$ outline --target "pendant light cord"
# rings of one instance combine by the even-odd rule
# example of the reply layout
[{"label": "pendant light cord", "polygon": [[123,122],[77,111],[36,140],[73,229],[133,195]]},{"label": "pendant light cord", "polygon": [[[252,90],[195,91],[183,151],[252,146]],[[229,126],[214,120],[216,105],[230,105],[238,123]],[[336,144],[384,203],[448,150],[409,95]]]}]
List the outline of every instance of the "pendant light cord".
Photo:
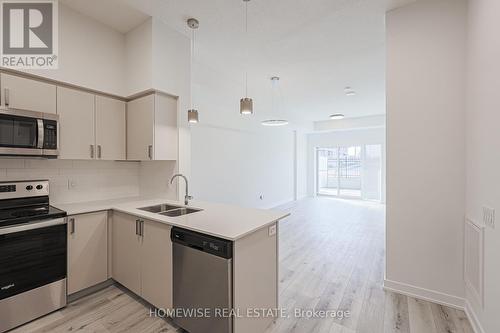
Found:
[{"label": "pendant light cord", "polygon": [[190,109],[193,109],[193,87],[192,89],[193,83],[193,65],[194,61],[193,61],[195,50],[195,29],[192,29],[191,49],[190,60]]},{"label": "pendant light cord", "polygon": [[248,1],[245,1],[245,68],[245,97],[248,98],[248,71],[249,63],[248,65],[249,60],[248,51]]}]

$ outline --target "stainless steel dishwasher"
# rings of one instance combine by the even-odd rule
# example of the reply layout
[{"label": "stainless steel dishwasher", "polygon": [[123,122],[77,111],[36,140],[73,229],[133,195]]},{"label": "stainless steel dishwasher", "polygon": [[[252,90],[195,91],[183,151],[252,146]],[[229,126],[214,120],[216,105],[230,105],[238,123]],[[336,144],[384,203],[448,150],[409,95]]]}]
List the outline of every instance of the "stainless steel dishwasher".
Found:
[{"label": "stainless steel dishwasher", "polygon": [[171,234],[173,245],[173,306],[175,311],[174,322],[182,328],[191,333],[231,333],[233,329],[232,319],[229,315],[232,308],[232,259],[233,245],[231,241],[226,240],[184,229],[173,227]]}]

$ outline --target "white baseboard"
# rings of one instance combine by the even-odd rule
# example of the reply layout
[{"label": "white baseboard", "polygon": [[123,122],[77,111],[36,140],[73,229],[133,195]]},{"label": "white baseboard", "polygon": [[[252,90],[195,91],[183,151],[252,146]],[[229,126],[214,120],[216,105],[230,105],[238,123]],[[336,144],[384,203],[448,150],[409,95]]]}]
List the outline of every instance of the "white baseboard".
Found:
[{"label": "white baseboard", "polygon": [[411,285],[390,280],[384,279],[384,289],[405,295],[424,300],[439,304],[458,309],[464,310],[465,303],[464,299],[456,296],[450,295],[436,291],[423,288]]},{"label": "white baseboard", "polygon": [[477,316],[468,300],[465,300],[465,312],[473,329],[474,333],[485,333],[485,331],[482,327],[481,324],[478,319]]}]

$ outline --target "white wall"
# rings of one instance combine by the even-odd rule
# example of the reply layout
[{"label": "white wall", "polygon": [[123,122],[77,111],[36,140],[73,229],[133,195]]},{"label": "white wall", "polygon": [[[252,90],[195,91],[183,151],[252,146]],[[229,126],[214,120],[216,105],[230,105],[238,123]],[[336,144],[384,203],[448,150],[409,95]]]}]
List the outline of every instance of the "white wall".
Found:
[{"label": "white wall", "polygon": [[[30,73],[104,92],[121,95],[126,95],[125,50],[125,36],[118,32],[59,3],[59,70],[35,70]],[[137,162],[122,162],[22,159],[0,158],[0,180],[4,181],[36,179],[49,179],[51,188],[51,203],[59,203],[76,202],[135,196],[140,194],[139,172],[141,165]]]},{"label": "white wall", "polygon": [[[308,156],[307,161],[307,191],[309,196],[315,196],[315,190],[316,176],[315,173],[315,149],[319,147],[325,148],[339,146],[361,145],[370,144],[382,144],[383,155],[385,152],[385,143],[386,133],[385,128],[367,128],[369,129],[340,130],[329,132],[324,132],[309,134],[308,136],[307,153]],[[381,191],[383,203],[385,199],[385,156],[382,157],[382,187]]]},{"label": "white wall", "polygon": [[[82,201],[141,195],[146,196],[161,196],[172,199],[177,197],[177,183],[169,186],[168,181],[175,172],[179,171],[189,175],[190,159],[189,130],[186,119],[189,95],[189,58],[190,44],[189,39],[169,28],[160,21],[148,20],[125,35],[110,28],[61,4],[59,8],[59,37],[60,57],[58,70],[38,70],[31,73],[53,79],[109,93],[126,96],[148,89],[155,88],[179,96],[179,162],[127,162],[123,163],[94,161],[41,161],[37,164],[0,158],[0,175],[5,180],[13,180],[12,175],[18,175],[17,179],[48,178],[52,185],[51,200],[61,202]],[[74,174],[77,186],[68,190],[68,177],[62,175]],[[113,175],[112,168],[117,168],[117,174]],[[30,168],[32,164],[43,167]],[[126,177],[121,176],[125,171]]]},{"label": "white wall", "polygon": [[308,180],[308,135],[300,130],[296,130],[295,133],[295,161],[296,175],[295,184],[296,188],[295,199],[299,200],[308,196],[307,182]]},{"label": "white wall", "polygon": [[125,53],[121,56],[125,56],[125,67],[124,69],[127,81],[126,88],[126,95],[129,96],[142,91],[149,89],[153,87],[153,52],[152,47],[153,43],[152,36],[152,19],[149,19],[139,26],[128,32],[125,36]]},{"label": "white wall", "polygon": [[[151,74],[152,88],[177,96],[179,139],[179,157],[174,169],[172,169],[171,163],[158,164],[150,173],[143,172],[141,178],[141,182],[153,184],[156,178],[170,177],[176,172],[182,173],[191,179],[191,138],[190,129],[187,119],[187,111],[190,107],[189,103],[190,95],[190,73],[191,69],[190,62],[190,56],[191,44],[190,39],[183,35],[172,29],[157,18],[152,18],[151,52],[152,56],[152,70]],[[179,190],[179,198],[183,198],[185,189],[184,182],[178,182]],[[170,190],[166,190],[163,194],[167,196],[171,195]]]},{"label": "white wall", "polygon": [[125,59],[125,36],[101,23],[83,15],[59,2],[59,70],[31,70],[30,73],[104,92],[125,96],[126,92]]},{"label": "white wall", "polygon": [[[475,0],[469,2],[468,27],[468,57],[466,123],[467,160],[466,216],[479,224],[482,220],[481,206],[485,205],[497,209],[497,217],[500,204],[500,155],[497,148],[500,141],[500,95],[498,91],[500,84],[500,40],[498,36],[500,29],[500,23],[498,15],[500,11],[500,2],[496,0]],[[468,293],[467,298],[482,327],[484,332],[500,332],[500,226],[497,218],[497,229],[485,228],[484,253],[484,308]]]},{"label": "white wall", "polygon": [[[192,140],[192,193],[197,199],[242,205],[252,207],[269,208],[281,203],[292,201],[294,194],[294,142],[293,133],[290,129],[264,128],[258,132],[246,131],[234,129],[205,126],[199,124],[191,128]],[[263,200],[258,199],[262,193]]]},{"label": "white wall", "polygon": [[0,158],[0,181],[46,179],[50,180],[50,199],[52,204],[57,203],[79,202],[138,196],[139,192],[139,162],[82,161],[4,158]]},{"label": "white wall", "polygon": [[466,4],[464,0],[423,0],[388,13],[386,18],[387,32],[387,261],[385,286],[404,291],[462,306],[464,293],[462,256],[463,246],[465,155],[464,132],[465,128],[464,95],[465,38]]}]

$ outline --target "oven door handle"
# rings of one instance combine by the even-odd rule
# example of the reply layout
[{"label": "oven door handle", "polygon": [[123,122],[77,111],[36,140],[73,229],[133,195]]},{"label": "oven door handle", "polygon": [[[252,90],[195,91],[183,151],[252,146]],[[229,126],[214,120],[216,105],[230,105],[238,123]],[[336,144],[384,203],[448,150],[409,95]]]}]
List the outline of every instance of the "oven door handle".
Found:
[{"label": "oven door handle", "polygon": [[43,149],[44,147],[44,123],[42,119],[37,119],[38,133],[37,148],[39,149]]},{"label": "oven door handle", "polygon": [[0,235],[10,234],[13,233],[31,230],[60,225],[68,223],[66,218],[57,218],[59,219],[54,219],[42,221],[37,223],[31,223],[18,225],[10,227],[0,228]]}]

